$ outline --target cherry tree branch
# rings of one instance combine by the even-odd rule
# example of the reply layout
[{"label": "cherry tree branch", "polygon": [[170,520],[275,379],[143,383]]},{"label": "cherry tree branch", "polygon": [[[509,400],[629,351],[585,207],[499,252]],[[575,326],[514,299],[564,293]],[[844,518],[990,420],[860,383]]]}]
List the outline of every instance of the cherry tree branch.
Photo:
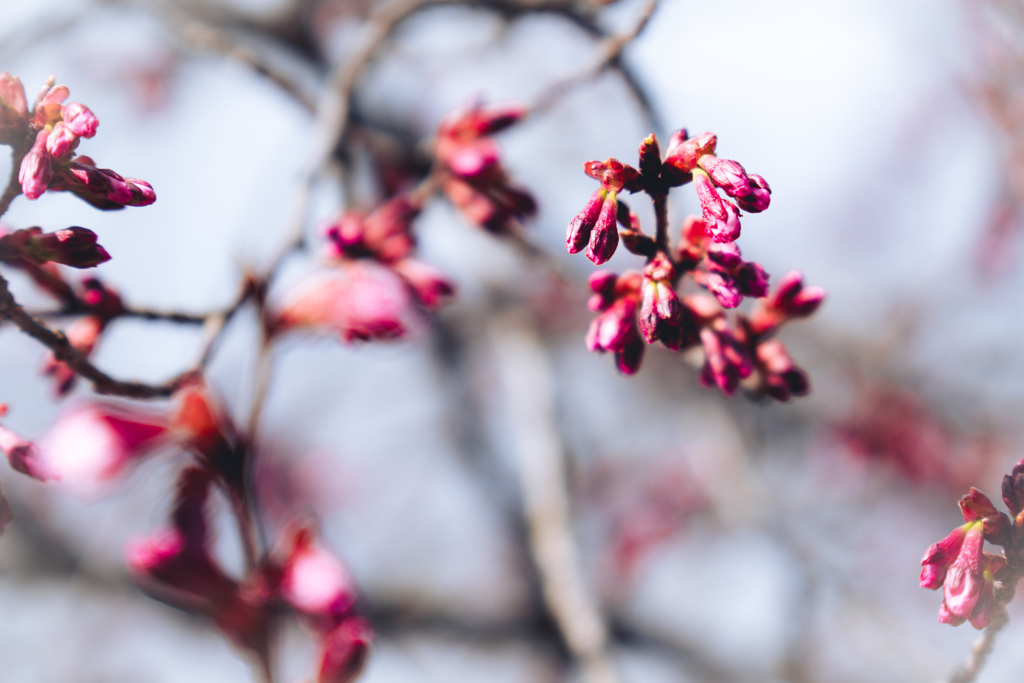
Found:
[{"label": "cherry tree branch", "polygon": [[989,624],[973,645],[966,660],[960,669],[950,678],[948,683],[971,683],[977,677],[985,663],[994,645],[995,638],[1006,625],[1009,619],[1005,605],[999,605]]},{"label": "cherry tree branch", "polygon": [[571,528],[565,450],[555,423],[550,370],[533,322],[523,314],[510,313],[495,323],[492,333],[500,375],[505,386],[520,474],[531,553],[540,573],[545,602],[570,650],[580,663],[589,683],[615,683],[618,678],[608,651],[608,629],[596,601],[588,589]]}]

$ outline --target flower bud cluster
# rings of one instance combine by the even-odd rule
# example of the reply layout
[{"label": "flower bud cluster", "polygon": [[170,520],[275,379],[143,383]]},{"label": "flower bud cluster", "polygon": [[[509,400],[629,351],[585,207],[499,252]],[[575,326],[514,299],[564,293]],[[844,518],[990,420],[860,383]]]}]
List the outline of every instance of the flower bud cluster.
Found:
[{"label": "flower bud cluster", "polygon": [[[982,629],[991,621],[998,607],[1005,604],[1012,598],[1015,586],[1024,573],[1024,459],[1003,479],[1002,490],[1003,500],[1010,512],[1010,516],[997,510],[989,498],[974,487],[958,502],[965,524],[956,528],[942,540],[929,547],[921,559],[920,587],[936,590],[942,587],[943,599],[939,611],[939,621],[956,626],[968,621],[977,629]],[[1004,555],[998,555],[982,550],[986,542],[1003,547]]]},{"label": "flower bud cluster", "polygon": [[18,178],[22,193],[29,199],[37,199],[48,190],[72,192],[97,208],[111,209],[152,204],[156,197],[151,186],[145,181],[125,177],[111,170],[99,168],[89,156],[74,156],[81,138],[93,138],[100,122],[89,108],[79,103],[62,104],[70,94],[65,85],[54,85],[52,78],[45,84],[30,111],[20,79],[4,71],[0,76],[0,143],[12,146],[20,162]]},{"label": "flower bud cluster", "polygon": [[345,212],[323,229],[326,240],[324,255],[331,267],[328,272],[315,274],[300,282],[286,297],[280,311],[268,325],[272,331],[301,327],[330,330],[338,333],[344,341],[394,338],[405,334],[418,306],[434,312],[454,291],[454,287],[438,269],[412,256],[416,245],[411,225],[420,212],[420,206],[406,195],[399,195],[386,201],[368,214],[353,211]]},{"label": "flower bud cluster", "polygon": [[177,409],[167,414],[146,413],[121,406],[102,404],[81,405],[64,412],[37,444],[0,425],[0,446],[14,470],[78,493],[95,494],[155,452],[172,448],[190,451],[193,461],[178,474],[177,490],[168,526],[127,544],[125,558],[130,573],[151,595],[185,611],[208,618],[224,634],[265,663],[274,626],[285,608],[309,623],[321,643],[318,683],[349,683],[359,674],[373,634],[369,624],[355,612],[355,585],[344,563],[325,547],[309,524],[293,524],[282,533],[278,546],[249,567],[243,577],[235,577],[214,557],[209,501],[218,489],[235,505],[247,505],[243,470],[251,452],[224,410],[201,383],[191,383],[176,393]]},{"label": "flower bud cluster", "polygon": [[[627,250],[647,259],[641,272],[628,271],[620,276],[604,270],[592,275],[590,309],[598,313],[586,335],[589,350],[614,353],[619,370],[630,375],[638,370],[646,345],[659,340],[667,349],[679,351],[700,346],[704,355],[699,380],[731,396],[738,388],[783,401],[810,391],[806,374],[794,364],[783,344],[771,338],[785,322],[812,314],[825,296],[821,287],[803,287],[801,274],[794,271],[781,278],[774,291],[769,289],[769,276],[758,262],[744,260],[735,239],[739,236],[739,209],[757,213],[770,205],[770,189],[760,176],[748,174],[739,163],[715,157],[717,138],[709,133],[691,139],[682,130],[673,135],[664,159],[654,134],[641,142],[637,169],[614,159],[587,162],[583,170],[602,184],[567,227],[566,242],[569,253],[583,252],[597,265],[610,259],[621,242]],[[670,188],[693,181],[704,216],[687,218],[674,247],[669,240],[666,197]],[[625,191],[646,193],[654,200],[658,224],[654,235],[645,233],[636,214],[620,198]],[[737,314],[730,320],[725,311],[738,307],[746,296],[760,300],[750,315]],[[680,296],[679,289],[686,278],[711,294]],[[732,199],[721,198],[719,189]]]},{"label": "flower bud cluster", "polygon": [[439,125],[434,146],[434,157],[441,171],[444,192],[449,200],[469,222],[495,233],[505,233],[536,212],[536,202],[528,192],[512,184],[500,160],[500,152],[492,135],[516,123],[526,111],[517,104],[484,108],[478,101],[463,109],[446,116]]},{"label": "flower bud cluster", "polygon": [[20,266],[23,262],[38,264],[50,262],[77,268],[90,268],[110,260],[110,256],[104,248],[97,243],[97,235],[84,227],[74,226],[51,233],[43,233],[41,228],[35,227],[7,232],[0,225],[0,261]]}]

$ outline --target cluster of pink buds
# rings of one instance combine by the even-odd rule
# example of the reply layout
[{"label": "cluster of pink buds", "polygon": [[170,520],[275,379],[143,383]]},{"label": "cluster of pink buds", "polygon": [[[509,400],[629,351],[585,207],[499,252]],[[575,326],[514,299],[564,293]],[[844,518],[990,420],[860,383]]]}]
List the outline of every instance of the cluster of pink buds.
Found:
[{"label": "cluster of pink buds", "polygon": [[79,103],[62,104],[70,94],[67,86],[55,85],[52,77],[44,86],[30,111],[20,79],[4,71],[0,76],[0,143],[12,146],[20,164],[18,178],[23,194],[30,199],[37,199],[47,190],[70,191],[97,208],[118,209],[127,206],[144,206],[155,202],[155,194],[151,186],[144,181],[124,177],[112,170],[99,168],[89,156],[74,156],[81,139],[95,136],[99,121],[90,109]]},{"label": "cluster of pink buds", "polygon": [[[590,351],[613,352],[620,371],[630,375],[638,370],[647,344],[659,341],[668,349],[679,351],[700,345],[705,353],[700,375],[702,383],[731,395],[741,386],[753,393],[784,401],[809,392],[807,375],[793,363],[783,343],[771,338],[785,322],[811,315],[823,301],[823,289],[804,286],[799,272],[788,273],[770,291],[768,275],[758,263],[744,260],[735,239],[739,236],[739,209],[756,213],[768,207],[771,193],[762,177],[747,174],[740,164],[715,157],[716,137],[709,133],[690,140],[682,130],[674,134],[664,160],[654,134],[640,144],[638,169],[614,159],[587,162],[583,170],[602,184],[567,228],[566,243],[570,254],[582,251],[597,265],[610,259],[621,242],[628,251],[646,258],[644,269],[619,275],[605,270],[592,274],[590,308],[599,314],[591,324],[586,341]],[[688,217],[674,246],[670,243],[666,200],[668,189],[692,181],[695,185],[704,217]],[[658,224],[654,235],[644,233],[638,217],[620,197],[624,191],[647,193],[654,202]],[[745,296],[760,300],[749,316],[737,313],[731,321],[725,311],[740,306]],[[680,296],[678,290],[687,276],[711,295]],[[721,188],[731,199],[718,195]]]},{"label": "cluster of pink buds", "polygon": [[[1002,496],[1011,516],[997,510],[989,498],[973,487],[959,502],[965,524],[955,529],[945,538],[929,547],[923,556],[920,583],[923,588],[943,589],[943,600],[939,610],[939,621],[956,626],[968,621],[977,629],[984,628],[992,619],[997,609],[1012,599],[1016,584],[1024,573],[1024,459],[1003,479]],[[985,541],[1003,548],[1003,556],[983,551]]]},{"label": "cluster of pink buds", "polygon": [[338,333],[344,341],[392,338],[403,335],[416,315],[416,307],[434,312],[455,289],[438,269],[414,257],[415,239],[411,225],[422,209],[419,204],[408,195],[399,195],[386,201],[368,214],[355,211],[345,212],[323,229],[326,239],[324,254],[331,267],[327,272],[315,274],[303,281],[290,292],[280,311],[267,325],[271,331],[301,327],[330,330]]},{"label": "cluster of pink buds", "polygon": [[491,136],[517,122],[526,112],[521,106],[513,105],[485,108],[477,101],[464,109],[453,113],[444,118],[438,128],[434,150],[434,156],[441,174],[444,191],[449,200],[469,222],[495,233],[503,233],[512,229],[523,220],[536,212],[536,202],[528,192],[511,184],[507,173],[501,164],[498,146]]},{"label": "cluster of pink buds", "polygon": [[[238,509],[248,505],[244,479],[250,451],[239,431],[200,382],[188,384],[176,393],[177,408],[170,414],[143,413],[116,405],[82,405],[66,411],[36,444],[0,425],[0,446],[15,471],[87,496],[98,492],[151,454],[174,447],[192,453],[192,462],[181,470],[168,526],[127,544],[126,564],[138,583],[154,597],[188,612],[206,617],[223,633],[269,668],[269,641],[284,607],[308,622],[322,645],[317,683],[349,683],[359,674],[372,638],[372,628],[355,611],[356,592],[350,574],[342,561],[327,550],[309,525],[291,526],[275,549],[252,561],[240,579],[221,566],[213,551],[213,535],[209,519],[209,500],[219,491]],[[8,509],[0,496],[0,531]]]}]

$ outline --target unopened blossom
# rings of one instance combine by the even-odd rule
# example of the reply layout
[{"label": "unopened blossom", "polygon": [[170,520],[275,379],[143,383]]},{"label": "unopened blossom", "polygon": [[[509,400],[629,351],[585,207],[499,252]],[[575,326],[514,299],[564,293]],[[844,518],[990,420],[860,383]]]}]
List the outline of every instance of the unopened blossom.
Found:
[{"label": "unopened blossom", "polygon": [[1005,558],[982,551],[985,540],[1002,545],[1009,540],[1009,519],[995,508],[987,497],[973,487],[959,502],[966,523],[955,529],[944,539],[929,547],[922,558],[920,585],[925,588],[943,590],[943,599],[939,612],[940,622],[956,626],[968,620],[979,630],[987,625],[995,612],[995,581],[1007,566]]},{"label": "unopened blossom", "polygon": [[395,338],[406,333],[413,314],[412,303],[408,288],[397,274],[384,266],[368,261],[356,261],[306,278],[287,294],[274,323],[276,329],[310,328],[337,333],[345,341]]},{"label": "unopened blossom", "polygon": [[705,386],[717,386],[725,395],[730,396],[735,392],[741,380],[751,375],[753,364],[745,345],[740,341],[722,315],[700,329],[699,337],[704,349],[706,359],[701,369],[700,376],[701,384]]},{"label": "unopened blossom", "polygon": [[89,268],[109,260],[110,256],[102,246],[98,244],[96,234],[86,228],[73,226],[51,233],[44,233],[37,227],[14,231],[0,236],[0,260],[17,263],[24,259],[39,262],[53,262],[77,268]]},{"label": "unopened blossom", "polygon": [[701,206],[706,231],[712,237],[713,241],[720,243],[735,241],[740,235],[741,228],[738,209],[731,201],[722,198],[708,175],[701,168],[693,169],[693,181],[698,200]]},{"label": "unopened blossom", "polygon": [[641,289],[641,302],[638,319],[639,329],[648,343],[664,338],[674,340],[681,338],[675,331],[681,323],[683,315],[683,306],[675,290],[675,272],[671,263],[664,255],[660,253],[644,267],[644,277]]},{"label": "unopened blossom", "polygon": [[521,117],[525,110],[517,105],[484,107],[479,103],[473,103],[467,107],[445,117],[439,126],[435,142],[434,155],[438,163],[446,172],[442,187],[448,198],[467,220],[492,232],[505,232],[525,218],[536,213],[536,203],[530,194],[512,184],[500,161],[498,147],[491,135],[511,125]]},{"label": "unopened blossom", "polygon": [[768,292],[768,275],[759,263],[743,260],[738,246],[734,243],[716,244],[707,247],[704,260],[705,270],[695,273],[696,281],[707,289],[724,308],[736,308],[745,296],[764,297]]},{"label": "unopened blossom", "polygon": [[791,271],[778,280],[776,286],[753,312],[750,319],[752,332],[759,336],[767,336],[773,333],[776,329],[789,320],[806,317],[815,312],[822,302],[825,295],[824,289],[816,286],[804,287],[801,272]]},{"label": "unopened blossom", "polygon": [[638,331],[636,316],[643,277],[641,273],[631,271],[619,276],[607,271],[598,271],[590,277],[590,287],[594,293],[588,303],[588,308],[600,314],[591,322],[586,338],[587,347],[590,351],[607,352],[614,352],[617,368],[625,374],[635,374],[642,361],[645,345]]},{"label": "unopened blossom", "polygon": [[416,243],[411,231],[411,222],[420,214],[420,207],[404,195],[399,195],[386,201],[367,215],[353,211],[345,212],[323,230],[328,242],[327,257],[332,258],[349,258],[372,257],[384,263],[391,263],[409,256]]},{"label": "unopened blossom", "polygon": [[357,679],[365,664],[373,637],[373,631],[368,622],[356,615],[344,620],[325,637],[322,647],[319,669],[317,674],[316,683],[351,683]]},{"label": "unopened blossom", "polygon": [[567,249],[569,253],[577,253],[586,247],[586,256],[597,265],[605,263],[614,253],[618,245],[619,238],[617,226],[617,209],[616,192],[602,188],[596,191],[582,210],[569,224],[566,237]]},{"label": "unopened blossom", "polygon": [[64,107],[61,113],[64,124],[76,135],[87,138],[91,138],[95,135],[99,122],[97,118],[89,108],[79,103],[70,103]]},{"label": "unopened blossom", "polygon": [[803,396],[808,394],[810,390],[810,384],[806,373],[794,363],[783,343],[776,340],[771,340],[757,345],[753,359],[761,380],[764,392],[776,400],[784,402],[793,396]]},{"label": "unopened blossom", "polygon": [[50,189],[70,192],[99,209],[108,210],[122,209],[127,206],[146,206],[155,202],[156,196],[151,185],[144,181],[123,176],[109,169],[98,168],[90,157],[79,156],[59,166],[56,171]]},{"label": "unopened blossom", "polygon": [[340,559],[321,544],[310,529],[303,528],[296,531],[290,543],[290,547],[282,569],[279,587],[281,598],[298,612],[314,618],[319,624],[326,624],[328,629],[338,624],[354,603],[355,591],[352,579],[347,569]]},{"label": "unopened blossom", "polygon": [[720,188],[733,198],[739,198],[750,194],[752,190],[750,181],[744,168],[736,161],[721,159],[709,153],[698,158],[698,164],[701,169],[706,172],[716,186]]},{"label": "unopened blossom", "polygon": [[5,71],[0,74],[0,144],[20,146],[29,127],[27,103],[23,86],[18,78]]},{"label": "unopened blossom", "polygon": [[424,262],[409,257],[393,264],[391,269],[403,279],[418,302],[427,310],[436,311],[445,300],[454,294],[455,286],[440,270]]},{"label": "unopened blossom", "polygon": [[754,174],[749,174],[748,179],[751,191],[743,196],[737,197],[737,203],[741,209],[750,213],[756,213],[764,211],[770,204],[771,190],[767,182],[760,175]]},{"label": "unopened blossom", "polygon": [[698,160],[705,155],[714,155],[718,139],[713,133],[707,132],[694,138],[688,138],[686,129],[679,130],[671,137],[665,154],[664,166],[668,167],[665,171],[674,170],[680,173],[689,174],[698,166]]},{"label": "unopened blossom", "polygon": [[48,131],[40,129],[32,147],[23,159],[19,169],[18,181],[21,186],[23,194],[29,199],[37,199],[46,191],[54,174],[51,162],[51,155],[47,147]]},{"label": "unopened blossom", "polygon": [[97,492],[101,487],[117,478],[130,467],[165,443],[166,425],[155,416],[97,405],[84,405],[71,409],[59,416],[51,428],[38,442],[38,454],[32,475],[42,480],[59,482],[61,486],[79,493],[90,494]]}]

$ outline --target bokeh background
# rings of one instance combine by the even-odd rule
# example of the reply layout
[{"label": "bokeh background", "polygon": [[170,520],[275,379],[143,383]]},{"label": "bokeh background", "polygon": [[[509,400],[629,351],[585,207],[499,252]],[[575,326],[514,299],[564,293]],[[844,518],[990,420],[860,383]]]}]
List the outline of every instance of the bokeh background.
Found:
[{"label": "bokeh background", "polygon": [[[936,622],[940,596],[917,587],[920,556],[960,520],[955,501],[971,484],[997,498],[1001,476],[1019,459],[1024,393],[1021,220],[1024,192],[1023,6],[1011,0],[665,1],[622,59],[651,104],[647,112],[617,70],[610,70],[499,137],[512,178],[535,193],[541,211],[526,233],[550,257],[537,259],[465,223],[444,201],[431,204],[418,228],[423,256],[454,279],[458,297],[404,341],[344,346],[333,340],[292,339],[280,347],[262,427],[267,504],[316,511],[328,542],[349,564],[379,635],[365,681],[562,681],[575,675],[543,609],[524,541],[516,458],[501,349],[508,312],[530,309],[551,375],[555,417],[570,460],[572,514],[587,579],[612,627],[612,655],[624,681],[941,681],[963,661],[977,632]],[[101,165],[152,182],[159,200],[149,208],[104,214],[60,193],[16,202],[2,220],[12,227],[82,225],[96,231],[113,258],[97,272],[134,305],[201,313],[229,305],[246,270],[264,266],[284,241],[295,185],[312,149],[310,113],[243,63],[183,39],[179,18],[196,17],[271,60],[315,96],[328,64],[353,55],[371,2],[355,0],[228,0],[188,3],[7,0],[0,17],[0,68],[20,76],[30,94],[52,73],[101,118],[100,133],[81,148]],[[640,139],[682,128],[718,133],[718,153],[765,177],[774,189],[771,209],[745,219],[741,248],[776,278],[795,268],[829,295],[816,317],[787,328],[782,337],[812,380],[813,394],[785,405],[756,404],[699,387],[694,369],[677,355],[653,347],[636,377],[619,376],[611,359],[585,351],[587,260],[564,253],[564,227],[594,189],[581,163],[613,156],[633,164]],[[14,682],[252,681],[249,665],[207,623],[150,600],[131,583],[121,561],[124,542],[162,525],[181,457],[168,451],[93,500],[78,499],[2,468],[0,481],[16,515],[0,542],[0,678]],[[358,126],[403,140],[429,140],[441,116],[471,100],[532,102],[551,84],[594,61],[595,37],[555,12],[504,16],[492,6],[429,8],[406,22],[359,83]],[[121,319],[106,334],[95,361],[116,376],[162,382],[194,361],[201,333],[165,323]],[[40,373],[44,349],[8,325],[0,330],[0,400],[12,406],[4,423],[32,438],[43,434],[63,408]],[[251,400],[259,331],[252,313],[242,312],[212,362],[209,382],[239,416]],[[1024,611],[1011,604],[1011,621],[978,681],[1013,681],[1024,664]],[[316,652],[299,625],[285,631],[281,681],[308,678]],[[620,0],[597,10],[597,22],[614,33],[633,26],[642,3]],[[345,197],[328,179],[316,187],[309,231],[334,214]],[[670,207],[673,227],[698,208],[691,192],[676,190]],[[219,550],[226,563],[241,567],[240,551],[226,519]],[[42,308],[48,301],[12,274],[18,300]],[[638,267],[639,258],[619,250],[611,268]],[[318,47],[320,64],[296,48],[295,35]],[[300,257],[288,266],[293,280],[310,265]],[[81,385],[66,404],[91,394]]]}]

